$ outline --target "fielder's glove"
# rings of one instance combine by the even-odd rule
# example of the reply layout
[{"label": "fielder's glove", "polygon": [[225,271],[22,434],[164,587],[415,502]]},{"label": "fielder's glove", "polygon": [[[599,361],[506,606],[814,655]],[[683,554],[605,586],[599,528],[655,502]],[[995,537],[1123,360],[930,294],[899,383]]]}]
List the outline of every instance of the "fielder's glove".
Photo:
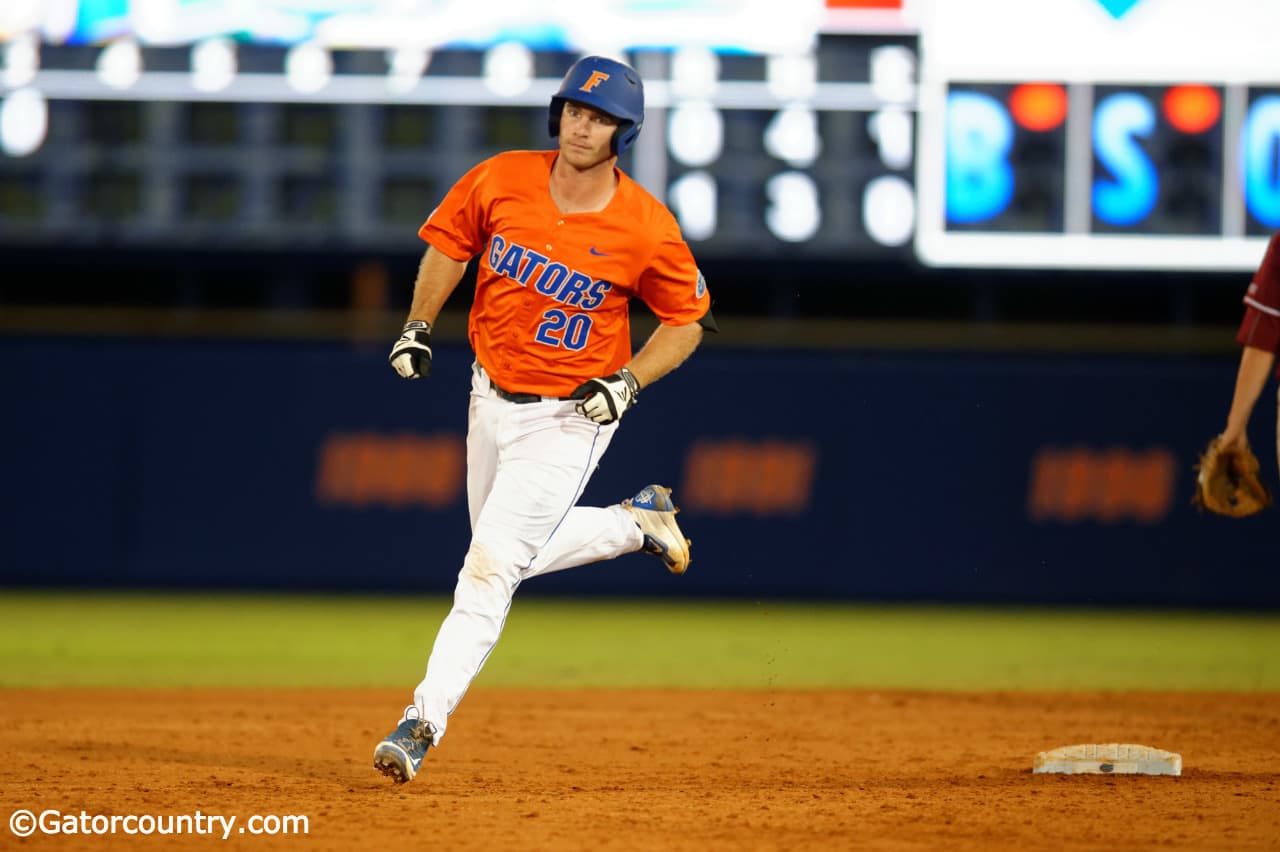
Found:
[{"label": "fielder's glove", "polygon": [[429,324],[423,321],[410,321],[405,324],[400,337],[393,346],[388,360],[390,364],[402,378],[412,379],[430,376],[432,354],[430,344],[431,328]]},{"label": "fielder's glove", "polygon": [[605,425],[616,421],[635,404],[640,388],[639,383],[631,372],[625,367],[616,373],[587,381],[574,390],[569,398],[581,400],[576,407],[577,412],[598,424]]},{"label": "fielder's glove", "polygon": [[1241,448],[1235,445],[1224,447],[1216,436],[1208,445],[1197,465],[1196,492],[1192,501],[1199,506],[1215,513],[1231,517],[1244,517],[1256,513],[1271,503],[1271,495],[1259,478],[1260,462],[1248,447]]}]

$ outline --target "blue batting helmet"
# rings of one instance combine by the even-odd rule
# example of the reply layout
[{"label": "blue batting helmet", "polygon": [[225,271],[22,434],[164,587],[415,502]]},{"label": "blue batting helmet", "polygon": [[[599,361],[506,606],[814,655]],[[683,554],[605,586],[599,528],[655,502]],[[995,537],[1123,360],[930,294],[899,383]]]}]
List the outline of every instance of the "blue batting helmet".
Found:
[{"label": "blue batting helmet", "polygon": [[559,90],[551,99],[549,113],[549,129],[551,137],[558,137],[563,106],[566,101],[578,102],[607,113],[621,121],[611,143],[613,154],[621,155],[634,143],[640,132],[644,118],[643,84],[637,72],[623,63],[600,56],[587,56],[574,63],[565,75]]}]

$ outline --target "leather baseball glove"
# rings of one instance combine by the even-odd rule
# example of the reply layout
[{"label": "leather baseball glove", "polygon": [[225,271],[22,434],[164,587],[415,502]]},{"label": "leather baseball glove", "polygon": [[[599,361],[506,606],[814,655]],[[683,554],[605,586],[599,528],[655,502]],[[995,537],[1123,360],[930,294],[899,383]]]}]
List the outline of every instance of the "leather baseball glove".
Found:
[{"label": "leather baseball glove", "polygon": [[1219,437],[1214,437],[1202,454],[1197,465],[1196,492],[1192,501],[1199,506],[1217,514],[1232,517],[1245,517],[1256,513],[1271,503],[1272,496],[1259,477],[1260,465],[1257,458],[1248,447],[1222,446]]}]

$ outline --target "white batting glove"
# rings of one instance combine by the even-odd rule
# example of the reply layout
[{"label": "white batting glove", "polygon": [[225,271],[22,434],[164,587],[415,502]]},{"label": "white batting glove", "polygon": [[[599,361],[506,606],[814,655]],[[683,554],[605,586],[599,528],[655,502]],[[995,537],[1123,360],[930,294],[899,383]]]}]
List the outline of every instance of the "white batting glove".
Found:
[{"label": "white batting glove", "polygon": [[605,425],[616,421],[635,404],[640,388],[639,383],[631,372],[625,367],[616,373],[587,381],[574,390],[569,398],[581,400],[576,407],[577,412],[598,424]]},{"label": "white batting glove", "polygon": [[410,321],[405,324],[400,337],[393,346],[388,360],[391,365],[402,378],[415,379],[430,376],[432,353],[430,345],[431,328],[429,324],[423,321]]}]

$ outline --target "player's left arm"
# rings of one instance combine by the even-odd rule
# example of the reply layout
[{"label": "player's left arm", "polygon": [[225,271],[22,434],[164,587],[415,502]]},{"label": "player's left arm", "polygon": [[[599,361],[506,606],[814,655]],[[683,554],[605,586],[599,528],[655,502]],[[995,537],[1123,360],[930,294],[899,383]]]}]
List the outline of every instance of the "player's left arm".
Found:
[{"label": "player's left arm", "polygon": [[647,387],[679,367],[698,347],[705,331],[700,321],[684,325],[659,325],[644,345],[633,357],[626,367],[635,377],[641,388]]},{"label": "player's left arm", "polygon": [[611,375],[589,380],[575,389],[570,398],[580,400],[577,407],[579,413],[601,425],[615,422],[634,405],[640,390],[671,372],[688,358],[697,347],[703,337],[703,326],[699,321],[682,325],[660,325],[645,344],[624,367]]},{"label": "player's left arm", "polygon": [[580,400],[577,411],[597,423],[606,424],[616,421],[635,404],[640,390],[661,379],[682,364],[697,349],[705,330],[718,331],[710,311],[711,301],[706,282],[681,236],[674,218],[663,209],[658,218],[659,237],[654,241],[654,253],[639,280],[638,295],[659,318],[660,324],[642,348],[616,373],[587,381],[574,390],[570,397]]},{"label": "player's left arm", "polygon": [[647,341],[623,369],[635,377],[638,390],[656,382],[680,366],[697,349],[705,333],[719,330],[711,311],[711,299],[706,280],[698,268],[674,218],[668,213],[661,217],[662,234],[648,268],[640,281],[640,297],[657,316],[660,324]]}]

